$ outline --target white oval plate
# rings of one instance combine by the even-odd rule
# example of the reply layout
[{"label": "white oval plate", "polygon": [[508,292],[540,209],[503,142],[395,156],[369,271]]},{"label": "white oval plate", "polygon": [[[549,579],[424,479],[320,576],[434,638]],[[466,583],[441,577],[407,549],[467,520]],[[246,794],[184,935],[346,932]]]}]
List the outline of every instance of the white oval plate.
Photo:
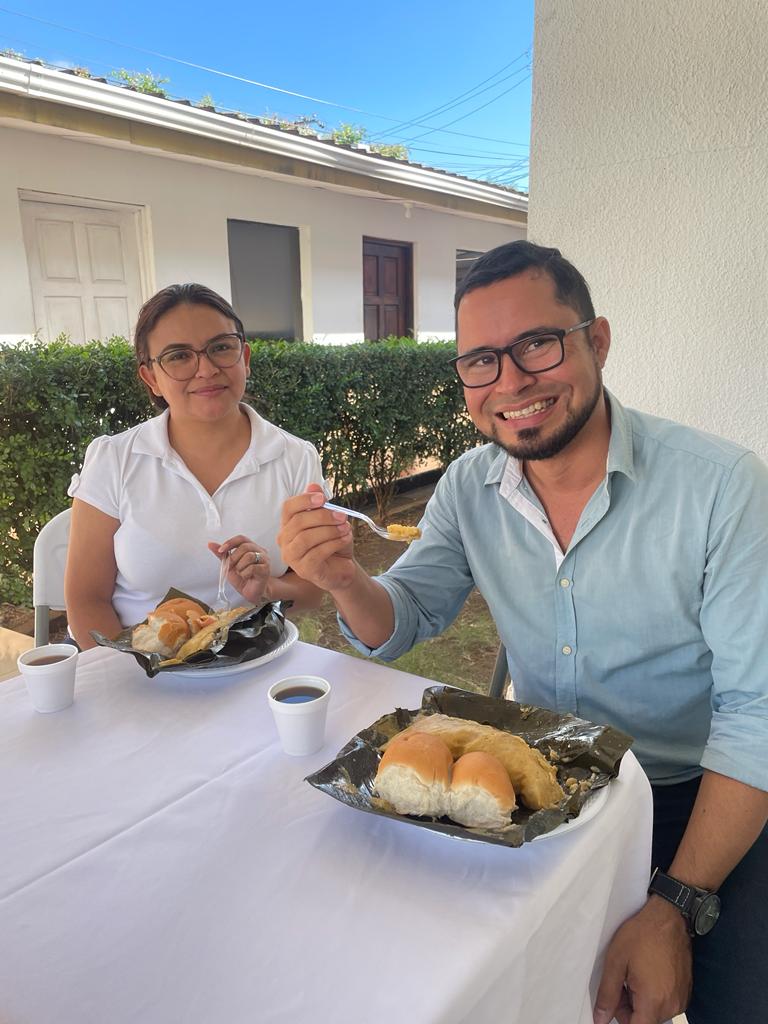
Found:
[{"label": "white oval plate", "polygon": [[214,665],[208,668],[204,667],[192,669],[161,672],[153,678],[152,682],[177,680],[197,682],[206,682],[210,680],[227,679],[245,673],[262,666],[286,653],[299,638],[299,629],[290,619],[285,619],[286,634],[282,642],[275,648],[262,656],[240,663],[219,668]]},{"label": "white oval plate", "polygon": [[[595,791],[587,798],[578,816],[562,823],[550,831],[539,835],[528,842],[534,842],[568,834],[597,815],[608,799],[609,782],[608,784]],[[452,834],[429,829],[429,831],[436,835],[463,842],[488,842],[484,834]],[[520,847],[508,847],[511,848],[523,848],[527,843]]]},{"label": "white oval plate", "polygon": [[585,801],[578,816],[562,823],[552,830],[535,837],[531,842],[543,840],[570,832],[592,819],[601,809],[607,800],[610,783],[593,792]]}]

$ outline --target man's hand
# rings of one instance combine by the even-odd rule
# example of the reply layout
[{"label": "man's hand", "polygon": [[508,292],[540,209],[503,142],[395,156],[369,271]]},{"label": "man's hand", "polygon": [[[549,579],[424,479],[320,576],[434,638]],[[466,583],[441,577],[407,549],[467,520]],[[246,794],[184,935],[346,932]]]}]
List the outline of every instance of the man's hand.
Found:
[{"label": "man's hand", "polygon": [[594,1013],[594,1024],[609,1024],[615,1015],[620,1024],[660,1024],[683,1012],[690,999],[692,980],[691,942],[683,917],[675,907],[656,896],[651,896],[643,909],[623,924],[615,934],[608,948],[601,983],[598,991]]},{"label": "man's hand", "polygon": [[352,530],[345,515],[321,508],[326,499],[319,485],[311,484],[304,493],[286,501],[283,506],[280,531],[277,538],[283,559],[297,575],[325,591],[342,591],[351,585],[357,575],[357,566],[353,557]]}]

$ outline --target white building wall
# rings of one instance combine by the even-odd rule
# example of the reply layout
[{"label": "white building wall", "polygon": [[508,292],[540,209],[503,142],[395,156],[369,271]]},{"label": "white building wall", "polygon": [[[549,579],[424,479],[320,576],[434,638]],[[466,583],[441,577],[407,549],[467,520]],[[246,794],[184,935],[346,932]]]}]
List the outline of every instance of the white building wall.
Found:
[{"label": "white building wall", "polygon": [[360,340],[363,329],[362,288],[362,241],[363,235],[414,243],[415,329],[419,337],[453,337],[453,296],[457,248],[484,250],[525,233],[512,225],[410,207],[398,200],[367,198],[310,185],[283,181],[183,160],[72,140],[50,134],[0,126],[0,225],[0,341],[31,333],[33,326],[32,302],[19,210],[19,189],[139,205],[146,209],[150,243],[150,293],[172,282],[196,280],[231,298],[227,238],[227,218],[297,226],[302,231],[302,268],[311,270],[311,282],[304,281],[305,333],[321,341]]},{"label": "white building wall", "polygon": [[768,112],[765,57],[768,52],[768,5],[761,0],[724,4],[719,0],[646,0],[641,5],[610,0],[537,0],[536,13],[529,239],[556,246],[579,267],[591,285],[597,310],[609,317],[615,336],[606,371],[606,383],[628,404],[724,435],[768,455]]}]

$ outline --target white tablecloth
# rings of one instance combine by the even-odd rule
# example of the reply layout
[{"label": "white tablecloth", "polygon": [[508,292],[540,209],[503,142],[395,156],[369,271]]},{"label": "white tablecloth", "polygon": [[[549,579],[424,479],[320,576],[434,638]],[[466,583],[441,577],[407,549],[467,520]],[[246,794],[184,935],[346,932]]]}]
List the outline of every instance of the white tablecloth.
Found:
[{"label": "white tablecloth", "polygon": [[[225,682],[150,681],[130,657],[101,649],[81,655],[74,706],[50,716],[33,712],[20,678],[0,684],[0,1021],[4,1024],[211,1024],[453,1022],[524,1024],[589,1024],[600,956],[617,925],[643,903],[649,870],[651,802],[647,780],[630,752],[600,814],[570,833],[512,849],[455,840],[392,820],[354,811],[308,786],[303,777],[330,760],[350,736],[396,706],[418,707],[425,680],[298,642],[284,657]],[[309,758],[289,758],[281,752],[266,701],[269,683],[297,672],[323,675],[333,684],[325,749]]]}]

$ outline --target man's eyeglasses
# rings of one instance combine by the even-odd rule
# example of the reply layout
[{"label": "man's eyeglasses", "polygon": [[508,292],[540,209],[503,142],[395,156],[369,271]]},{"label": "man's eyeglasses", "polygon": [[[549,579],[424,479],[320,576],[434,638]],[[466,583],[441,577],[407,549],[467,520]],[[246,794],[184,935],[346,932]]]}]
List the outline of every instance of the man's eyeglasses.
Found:
[{"label": "man's eyeglasses", "polygon": [[504,347],[479,348],[465,355],[455,357],[450,360],[463,386],[467,388],[483,387],[494,383],[500,378],[503,357],[506,353],[519,369],[527,373],[540,373],[554,368],[564,361],[564,338],[572,333],[589,327],[595,322],[594,318],[567,329],[553,328],[543,333],[529,336]]},{"label": "man's eyeglasses", "polygon": [[233,333],[220,335],[212,339],[200,350],[185,346],[170,348],[157,357],[147,360],[145,365],[150,366],[154,361],[171,378],[180,381],[188,380],[194,377],[197,373],[201,356],[205,355],[212,364],[219,368],[228,368],[237,364],[242,356],[245,341],[241,335]]}]

